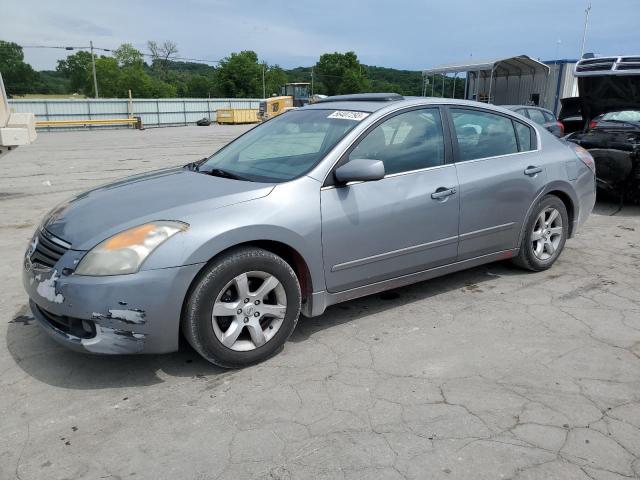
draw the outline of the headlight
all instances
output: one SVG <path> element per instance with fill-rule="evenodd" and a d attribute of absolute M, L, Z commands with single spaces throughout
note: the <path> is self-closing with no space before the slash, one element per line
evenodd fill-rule
<path fill-rule="evenodd" d="M 111 237 L 99 244 L 86 254 L 79 264 L 75 272 L 79 275 L 100 276 L 127 274 L 136 273 L 148 255 L 169 238 L 179 232 L 187 230 L 189 224 L 173 221 L 157 221 L 126 230 Z"/>

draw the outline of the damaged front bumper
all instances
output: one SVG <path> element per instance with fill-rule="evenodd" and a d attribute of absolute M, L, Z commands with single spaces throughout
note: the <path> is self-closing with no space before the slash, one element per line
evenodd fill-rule
<path fill-rule="evenodd" d="M 182 306 L 190 284 L 202 266 L 198 264 L 179 267 L 143 271 L 128 275 L 96 277 L 74 275 L 71 270 L 84 252 L 69 250 L 52 268 L 31 265 L 26 257 L 23 272 L 23 285 L 29 296 L 32 313 L 38 322 L 51 337 L 60 343 L 76 351 L 104 354 L 163 353 L 177 350 Z"/>

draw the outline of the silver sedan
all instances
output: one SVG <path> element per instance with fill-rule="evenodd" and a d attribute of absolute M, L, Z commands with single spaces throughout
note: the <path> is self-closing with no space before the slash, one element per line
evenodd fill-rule
<path fill-rule="evenodd" d="M 560 141 L 536 123 L 509 110 L 478 103 L 455 100 L 403 97 L 393 94 L 364 94 L 326 98 L 312 105 L 289 111 L 252 129 L 210 157 L 188 165 L 131 177 L 84 193 L 52 209 L 36 231 L 24 259 L 23 281 L 35 318 L 56 341 L 82 352 L 109 354 L 174 352 L 181 333 L 204 358 L 223 367 L 239 367 L 262 361 L 280 350 L 293 331 L 300 315 L 319 316 L 329 305 L 495 261 L 510 259 L 530 271 L 549 269 L 590 213 L 595 201 L 594 162 L 582 148 Z"/>

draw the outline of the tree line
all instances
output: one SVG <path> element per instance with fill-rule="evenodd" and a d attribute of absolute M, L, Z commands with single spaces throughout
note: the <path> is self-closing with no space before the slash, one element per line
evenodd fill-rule
<path fill-rule="evenodd" d="M 99 96 L 103 98 L 126 98 L 130 89 L 135 98 L 213 98 L 217 97 L 240 98 L 259 98 L 280 93 L 280 87 L 288 82 L 311 82 L 315 93 L 330 95 L 365 92 L 394 92 L 406 95 L 420 95 L 422 91 L 422 77 L 419 71 L 402 70 L 361 64 L 355 52 L 321 54 L 314 67 L 300 67 L 288 70 L 261 61 L 255 51 L 234 52 L 215 65 L 179 60 L 177 44 L 169 41 L 161 43 L 149 40 L 147 47 L 150 53 L 146 55 L 126 42 L 109 55 L 96 56 L 95 65 Z M 95 95 L 92 71 L 92 57 L 90 52 L 81 50 L 69 55 L 63 60 L 59 60 L 54 71 L 35 71 L 24 59 L 23 50 L 18 44 L 0 40 L 0 68 L 8 95 L 17 96 L 28 94 L 79 94 L 91 97 Z M 445 78 L 444 88 L 449 96 L 453 87 L 452 78 Z M 435 96 L 442 95 L 442 77 L 435 82 Z M 456 84 L 456 96 L 463 96 L 463 81 Z"/>

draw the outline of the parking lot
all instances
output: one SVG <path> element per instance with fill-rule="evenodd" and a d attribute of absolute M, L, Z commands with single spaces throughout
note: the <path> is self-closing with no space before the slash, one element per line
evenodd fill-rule
<path fill-rule="evenodd" d="M 324 316 L 302 320 L 282 353 L 262 364 L 245 370 L 225 371 L 208 364 L 185 344 L 178 353 L 159 356 L 88 356 L 67 351 L 48 338 L 31 318 L 21 283 L 22 255 L 37 224 L 51 207 L 75 193 L 130 174 L 199 160 L 247 129 L 243 125 L 152 129 L 40 133 L 38 140 L 0 159 L 0 332 L 7 347 L 0 349 L 0 479 L 114 478 L 283 479 L 574 479 L 615 480 L 640 476 L 640 210 L 627 206 L 614 217 L 615 206 L 600 204 L 581 232 L 569 242 L 553 269 L 531 274 L 506 264 L 493 264 L 328 308 Z"/>

